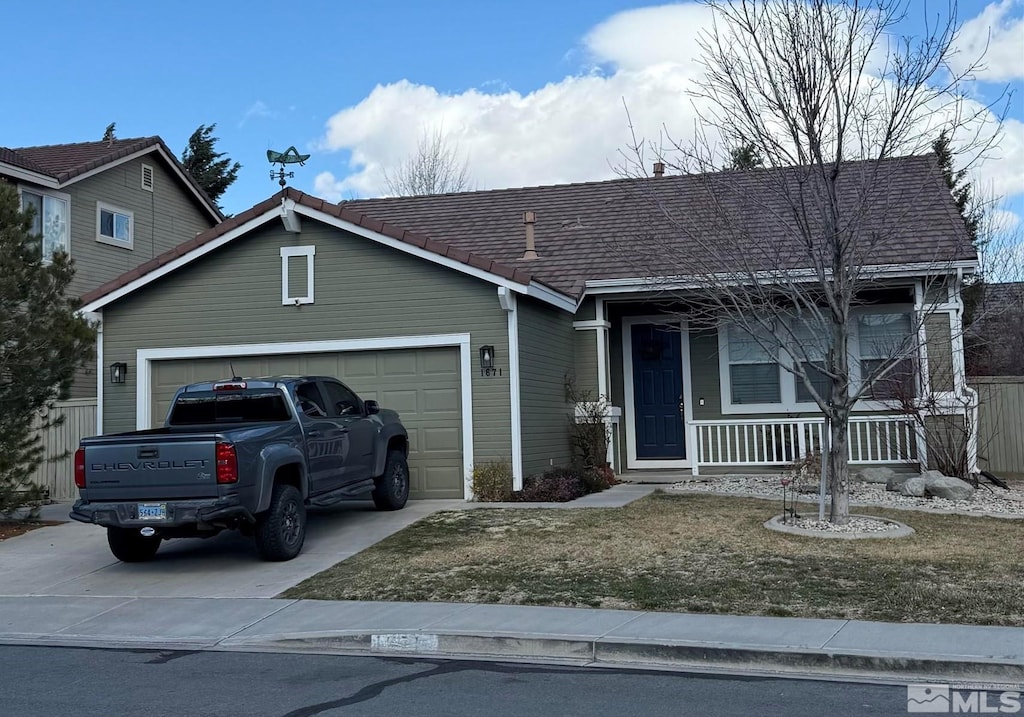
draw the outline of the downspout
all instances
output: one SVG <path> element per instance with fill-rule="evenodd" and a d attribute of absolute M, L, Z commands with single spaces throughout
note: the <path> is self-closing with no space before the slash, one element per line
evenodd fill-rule
<path fill-rule="evenodd" d="M 96 435 L 103 435 L 103 421 L 104 391 L 106 372 L 104 365 L 104 339 L 102 310 L 96 312 L 91 318 L 96 321 L 96 363 L 97 367 L 96 374 L 96 413 L 95 418 L 96 422 L 95 431 Z"/>
<path fill-rule="evenodd" d="M 506 287 L 500 285 L 497 289 L 500 307 L 507 313 L 507 328 L 509 352 L 509 383 L 511 434 L 511 452 L 513 480 L 513 491 L 521 491 L 523 487 L 522 432 L 522 420 L 518 329 L 518 312 L 517 299 L 513 292 Z"/>

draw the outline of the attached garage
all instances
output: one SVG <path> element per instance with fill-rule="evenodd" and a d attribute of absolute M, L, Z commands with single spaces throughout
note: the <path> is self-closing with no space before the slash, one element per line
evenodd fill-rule
<path fill-rule="evenodd" d="M 571 319 L 576 302 L 532 281 L 530 274 L 290 191 L 234 217 L 83 298 L 84 308 L 100 320 L 99 365 L 123 365 L 122 381 L 98 381 L 98 427 L 103 434 L 161 426 L 176 388 L 186 384 L 232 376 L 319 375 L 340 378 L 362 397 L 398 411 L 409 434 L 412 498 L 471 498 L 472 466 L 493 461 L 511 461 L 514 486 L 521 486 L 524 473 L 568 462 L 568 444 L 564 378 L 572 368 L 572 355 L 555 350 Z M 523 354 L 532 362 L 528 378 L 520 377 L 520 306 L 532 325 L 523 328 Z M 528 441 L 535 450 L 524 464 L 523 447 Z M 556 326 L 536 320 L 557 312 Z M 522 405 L 530 406 L 528 421 L 522 418 Z"/>
<path fill-rule="evenodd" d="M 149 361 L 150 383 L 150 425 L 161 425 L 177 388 L 189 383 L 226 378 L 235 373 L 242 376 L 321 375 L 339 378 L 363 398 L 377 400 L 383 407 L 398 411 L 409 433 L 411 498 L 463 498 L 463 420 L 459 349 L 455 347 L 430 348 L 247 355 L 153 360 Z"/>

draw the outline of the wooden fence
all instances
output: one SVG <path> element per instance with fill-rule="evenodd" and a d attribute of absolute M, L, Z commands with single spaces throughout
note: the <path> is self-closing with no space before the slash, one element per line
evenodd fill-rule
<path fill-rule="evenodd" d="M 45 429 L 42 436 L 46 459 L 37 469 L 31 478 L 32 482 L 48 490 L 50 499 L 54 501 L 70 501 L 78 498 L 74 482 L 73 454 L 81 438 L 96 435 L 96 412 L 97 402 L 95 398 L 73 400 L 57 403 L 50 418 L 63 414 L 65 418 L 63 424 Z"/>
<path fill-rule="evenodd" d="M 979 412 L 978 445 L 980 468 L 989 470 L 998 475 L 1011 473 L 1024 475 L 1024 377 L 1001 377 L 970 377 L 969 386 L 978 392 L 980 405 Z"/>

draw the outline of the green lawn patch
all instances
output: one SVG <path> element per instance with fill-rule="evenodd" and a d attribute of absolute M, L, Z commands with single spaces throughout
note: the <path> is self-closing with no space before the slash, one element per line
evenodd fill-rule
<path fill-rule="evenodd" d="M 704 495 L 670 495 L 657 493 L 623 508 L 564 510 L 518 509 L 483 509 L 437 513 L 284 592 L 283 597 L 336 600 L 449 601 L 896 621 L 1024 625 L 1024 521 L 994 519 L 860 508 L 859 513 L 880 515 L 911 524 L 916 535 L 896 540 L 819 540 L 767 531 L 761 524 L 780 508 L 768 501 Z"/>

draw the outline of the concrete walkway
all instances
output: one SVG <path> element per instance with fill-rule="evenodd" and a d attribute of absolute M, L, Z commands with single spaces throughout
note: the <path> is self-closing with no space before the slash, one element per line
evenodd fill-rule
<path fill-rule="evenodd" d="M 833 620 L 721 616 L 564 608 L 434 603 L 337 602 L 250 599 L 51 597 L 0 597 L 0 643 L 11 644 L 328 653 L 350 654 L 446 656 L 612 666 L 653 667 L 695 670 L 731 670 L 771 674 L 812 674 L 834 677 L 946 682 L 981 681 L 1012 686 L 1024 684 L 1024 628 L 894 624 Z"/>

